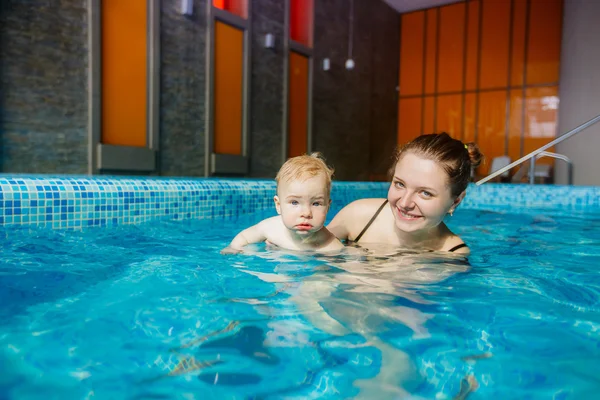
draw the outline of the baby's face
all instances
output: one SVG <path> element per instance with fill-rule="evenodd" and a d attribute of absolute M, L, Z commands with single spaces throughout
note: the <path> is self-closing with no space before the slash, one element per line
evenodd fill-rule
<path fill-rule="evenodd" d="M 286 182 L 280 182 L 278 190 L 278 195 L 275 199 L 277 211 L 282 217 L 285 226 L 299 235 L 309 235 L 320 230 L 324 225 L 330 203 L 330 200 L 326 185 L 326 178 L 322 175 L 318 175 L 304 180 L 297 180 Z"/>

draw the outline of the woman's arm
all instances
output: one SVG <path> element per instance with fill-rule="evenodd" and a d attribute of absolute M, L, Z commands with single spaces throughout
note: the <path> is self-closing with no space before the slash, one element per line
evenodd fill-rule
<path fill-rule="evenodd" d="M 347 221 L 352 211 L 351 211 L 353 203 L 346 206 L 335 215 L 331 222 L 327 225 L 327 229 L 336 236 L 339 240 L 347 240 L 349 233 Z"/>
<path fill-rule="evenodd" d="M 329 224 L 327 227 L 338 239 L 343 240 L 354 239 L 355 236 L 359 234 L 369 220 L 374 214 L 384 200 L 385 199 L 370 198 L 356 200 L 346 206 L 341 210 L 338 213 Z"/>

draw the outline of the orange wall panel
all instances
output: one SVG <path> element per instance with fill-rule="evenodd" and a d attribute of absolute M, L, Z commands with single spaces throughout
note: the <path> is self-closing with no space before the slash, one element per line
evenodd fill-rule
<path fill-rule="evenodd" d="M 221 154 L 241 155 L 242 151 L 243 91 L 243 45 L 244 31 L 217 20 L 215 24 L 214 83 L 214 152 Z"/>
<path fill-rule="evenodd" d="M 526 154 L 542 146 L 555 139 L 557 132 L 558 110 L 558 87 L 546 87 L 530 88 L 526 89 L 525 112 L 524 153 Z M 550 163 L 549 159 L 542 158 L 540 162 Z M 551 147 L 548 151 L 554 151 Z"/>
<path fill-rule="evenodd" d="M 405 143 L 413 139 L 421 134 L 422 112 L 422 98 L 418 97 L 419 98 L 402 98 L 399 100 L 398 121 L 398 143 Z"/>
<path fill-rule="evenodd" d="M 147 138 L 147 2 L 140 1 L 103 0 L 101 4 L 102 21 L 101 30 L 102 56 L 101 90 L 102 96 L 101 105 L 102 109 L 101 134 L 101 143 L 115 145 L 146 147 Z"/>
<path fill-rule="evenodd" d="M 401 96 L 422 94 L 423 88 L 423 77 L 424 25 L 424 12 L 407 13 L 401 16 L 401 33 L 400 56 L 400 69 L 399 73 L 400 91 Z"/>
<path fill-rule="evenodd" d="M 508 154 L 512 161 L 519 159 L 522 155 L 521 150 L 521 146 L 523 115 L 523 90 L 519 88 L 510 90 L 510 99 L 509 130 Z"/>
<path fill-rule="evenodd" d="M 476 93 L 465 93 L 464 96 L 464 126 L 463 139 L 462 139 L 465 143 L 474 142 L 475 140 L 476 114 Z"/>
<path fill-rule="evenodd" d="M 556 134 L 556 117 L 558 105 L 557 89 L 560 55 L 563 0 L 472 0 L 402 15 L 400 86 L 398 136 L 401 143 L 415 136 L 409 132 L 429 133 L 445 131 L 454 137 L 477 142 L 490 162 L 495 157 L 507 154 L 514 160 L 552 140 Z M 488 173 L 488 163 L 479 169 L 480 174 Z"/>
<path fill-rule="evenodd" d="M 423 122 L 422 133 L 427 134 L 434 133 L 435 125 L 435 96 L 425 96 L 423 102 L 423 108 L 424 106 L 423 115 Z"/>
<path fill-rule="evenodd" d="M 454 94 L 452 95 L 441 95 L 437 97 L 436 126 L 436 132 L 445 132 L 454 138 L 458 139 L 462 139 L 462 95 L 458 94 Z"/>
<path fill-rule="evenodd" d="M 438 93 L 461 91 L 463 87 L 464 55 L 465 15 L 465 3 L 459 3 L 452 5 L 440 8 L 440 22 L 438 72 Z"/>
<path fill-rule="evenodd" d="M 520 86 L 524 84 L 524 71 L 526 22 L 527 4 L 527 0 L 513 0 L 512 21 L 512 32 L 511 55 L 511 73 L 510 86 Z"/>
<path fill-rule="evenodd" d="M 426 10 L 426 35 L 425 39 L 426 43 L 425 52 L 425 94 L 433 94 L 436 90 L 436 78 L 437 46 L 438 10 L 439 9 L 435 8 Z"/>
<path fill-rule="evenodd" d="M 312 37 L 313 25 L 313 14 L 314 0 L 290 0 L 290 37 L 291 39 L 308 47 L 312 47 L 313 43 Z"/>
<path fill-rule="evenodd" d="M 527 84 L 557 83 L 559 80 L 559 73 L 560 51 L 562 27 L 562 11 L 563 5 L 562 0 L 530 0 L 529 29 L 527 59 Z"/>
<path fill-rule="evenodd" d="M 307 57 L 294 52 L 290 52 L 289 57 L 289 111 L 288 134 L 288 157 L 293 157 L 301 155 L 307 152 L 308 116 L 308 95 L 309 61 Z"/>
<path fill-rule="evenodd" d="M 483 9 L 482 21 L 481 50 L 481 60 L 480 81 L 479 86 L 481 89 L 506 87 L 508 83 L 509 55 L 510 45 L 509 41 L 510 29 L 510 21 L 511 1 L 485 1 L 482 3 Z"/>
<path fill-rule="evenodd" d="M 247 0 L 213 0 L 213 6 L 220 9 L 224 10 L 241 17 L 247 19 Z"/>
<path fill-rule="evenodd" d="M 479 56 L 479 38 L 480 22 L 479 24 L 480 5 L 480 1 L 469 1 L 467 7 L 467 40 L 465 73 L 466 75 L 465 90 L 475 90 L 477 87 L 478 62 Z"/>
<path fill-rule="evenodd" d="M 497 91 L 483 92 L 479 94 L 477 142 L 489 163 L 479 169 L 479 173 L 488 173 L 492 158 L 505 155 L 505 131 L 506 109 L 506 100 L 507 96 L 506 89 L 502 91 Z"/>

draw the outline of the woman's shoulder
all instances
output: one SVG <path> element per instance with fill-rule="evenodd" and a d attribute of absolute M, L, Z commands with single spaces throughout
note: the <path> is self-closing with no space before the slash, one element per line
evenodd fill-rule
<path fill-rule="evenodd" d="M 340 210 L 339 215 L 343 217 L 351 216 L 353 220 L 358 220 L 361 224 L 363 219 L 368 219 L 372 217 L 386 200 L 387 199 L 381 198 L 365 198 L 356 200 L 350 203 Z"/>
<path fill-rule="evenodd" d="M 360 199 L 353 201 L 343 208 L 348 208 L 355 209 L 358 211 L 364 211 L 365 213 L 369 213 L 371 209 L 376 209 L 380 207 L 383 203 L 387 201 L 385 198 L 366 198 Z"/>
<path fill-rule="evenodd" d="M 440 250 L 454 253 L 459 254 L 466 254 L 466 255 L 470 254 L 470 250 L 468 246 L 459 236 L 455 234 L 449 229 L 444 225 L 444 227 L 446 230 L 446 237 Z"/>
<path fill-rule="evenodd" d="M 366 198 L 353 201 L 339 211 L 332 220 L 328 227 L 338 238 L 345 239 L 349 237 L 352 238 L 360 231 L 372 216 L 376 213 L 378 208 L 385 202 L 385 198 Z"/>

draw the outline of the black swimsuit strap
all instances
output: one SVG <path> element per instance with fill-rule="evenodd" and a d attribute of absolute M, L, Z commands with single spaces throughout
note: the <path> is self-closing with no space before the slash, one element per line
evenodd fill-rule
<path fill-rule="evenodd" d="M 380 213 L 386 204 L 387 204 L 388 200 L 386 199 L 363 229 L 359 234 L 354 240 L 355 243 L 358 242 L 363 235 L 374 221 Z"/>
<path fill-rule="evenodd" d="M 449 250 L 447 251 L 451 252 L 455 252 L 454 251 L 464 247 L 466 247 L 468 246 L 464 243 L 462 243 L 453 247 Z"/>

